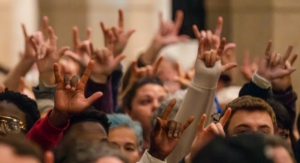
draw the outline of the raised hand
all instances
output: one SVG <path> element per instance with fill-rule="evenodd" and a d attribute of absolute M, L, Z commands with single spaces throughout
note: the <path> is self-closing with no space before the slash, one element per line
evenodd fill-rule
<path fill-rule="evenodd" d="M 245 54 L 244 60 L 244 64 L 241 68 L 241 71 L 243 75 L 246 80 L 250 81 L 253 75 L 257 69 L 258 67 L 259 62 L 259 58 L 257 55 L 251 65 L 250 65 L 249 61 L 250 63 L 250 55 L 249 51 L 246 51 Z"/>
<path fill-rule="evenodd" d="M 189 125 L 193 122 L 194 118 L 195 117 L 191 117 L 183 124 L 180 123 L 172 120 L 168 120 L 171 112 L 176 102 L 174 98 L 169 104 L 163 113 L 162 116 L 157 118 L 157 122 L 154 128 L 151 133 L 150 144 L 149 154 L 158 159 L 163 160 L 173 151 L 177 144 L 182 134 Z"/>
<path fill-rule="evenodd" d="M 184 87 L 188 87 L 188 86 L 192 80 L 194 76 L 195 72 L 195 67 L 194 67 L 187 72 L 185 73 L 182 71 L 179 63 L 176 63 L 176 68 L 178 76 L 177 78 L 176 76 L 174 80 L 180 82 L 180 84 Z"/>
<path fill-rule="evenodd" d="M 23 54 L 24 59 L 30 59 L 35 60 L 36 54 L 36 52 L 33 45 L 32 45 L 30 40 L 31 40 L 33 36 L 28 36 L 25 24 L 22 23 L 22 28 L 25 40 L 25 51 L 24 56 Z"/>
<path fill-rule="evenodd" d="M 114 36 L 114 44 L 115 44 L 113 52 L 114 56 L 117 56 L 121 54 L 124 50 L 127 44 L 130 37 L 135 31 L 135 29 L 132 29 L 127 32 L 124 31 L 124 23 L 123 10 L 119 9 L 118 13 L 119 15 L 119 21 L 118 26 L 110 28 L 111 29 L 106 28 L 103 22 L 100 22 L 101 29 L 102 29 L 105 40 L 105 45 L 106 47 L 108 43 L 110 38 L 109 33 L 110 29 L 113 32 Z"/>
<path fill-rule="evenodd" d="M 87 35 L 85 40 L 81 42 L 79 36 L 78 28 L 76 26 L 74 27 L 73 28 L 73 35 L 74 47 L 73 51 L 69 50 L 65 52 L 65 55 L 70 57 L 81 65 L 81 67 L 86 68 L 88 64 L 91 59 L 90 39 L 91 35 L 91 28 L 87 28 Z"/>
<path fill-rule="evenodd" d="M 57 49 L 57 44 L 56 46 L 57 40 L 57 36 L 56 36 L 52 27 L 49 27 L 48 29 L 49 37 L 50 38 L 45 41 L 43 32 L 39 32 L 33 37 L 35 38 L 31 38 L 31 44 L 32 44 L 37 55 L 36 56 L 36 61 L 40 75 L 41 80 L 46 84 L 49 85 L 53 85 L 55 84 L 53 70 L 53 64 L 58 62 L 59 59 L 63 56 L 65 51 L 69 49 L 69 47 L 62 47 L 58 52 Z"/>
<path fill-rule="evenodd" d="M 120 64 L 121 60 L 123 60 L 126 56 L 123 54 L 119 55 L 115 57 L 113 54 L 112 49 L 106 48 L 101 49 L 93 50 L 93 46 L 91 43 L 90 46 L 93 54 L 92 55 L 92 60 L 96 61 L 95 62 L 95 66 L 92 71 L 91 78 L 94 82 L 101 83 L 106 83 L 108 77 Z"/>
<path fill-rule="evenodd" d="M 186 35 L 178 35 L 180 29 L 183 21 L 183 12 L 180 10 L 179 9 L 176 13 L 175 22 L 165 21 L 163 21 L 162 14 L 161 12 L 159 15 L 160 23 L 160 27 L 158 31 L 155 36 L 155 41 L 159 43 L 162 47 L 175 43 L 188 40 L 190 38 Z"/>
<path fill-rule="evenodd" d="M 286 67 L 286 62 L 290 55 L 293 48 L 294 47 L 290 45 L 287 50 L 285 54 L 282 56 L 275 51 L 274 50 L 271 54 L 271 49 L 272 41 L 269 41 L 268 45 L 266 49 L 265 54 L 262 60 L 261 61 L 257 71 L 257 74 L 262 77 L 271 82 L 272 81 L 275 79 L 280 78 L 284 76 L 289 75 L 294 71 L 296 70 L 296 69 L 290 66 Z"/>
<path fill-rule="evenodd" d="M 283 77 L 272 80 L 272 89 L 274 90 L 281 91 L 285 91 L 292 85 L 291 74 L 290 74 L 283 76 Z M 292 67 L 298 56 L 298 54 L 296 54 L 291 58 L 290 62 L 288 59 L 285 63 L 285 69 L 290 69 Z"/>
<path fill-rule="evenodd" d="M 209 30 L 206 31 L 202 30 L 201 33 L 196 25 L 193 25 L 193 30 L 196 37 L 199 41 L 202 37 L 204 40 L 204 51 L 208 51 L 212 49 L 217 49 L 219 47 L 221 40 L 221 36 L 223 24 L 223 19 L 224 18 L 220 17 L 218 19 L 217 25 L 215 29 L 215 33 L 213 33 Z"/>
<path fill-rule="evenodd" d="M 224 115 L 217 124 L 213 123 L 212 123 L 205 128 L 204 127 L 205 122 L 206 118 L 206 115 L 204 114 L 201 119 L 199 123 L 198 122 L 197 132 L 196 136 L 192 145 L 190 154 L 186 157 L 187 162 L 191 162 L 192 159 L 196 156 L 197 152 L 210 142 L 216 135 L 220 135 L 225 137 L 226 135 L 223 129 L 227 122 L 231 114 L 231 108 L 227 109 Z"/>
<path fill-rule="evenodd" d="M 49 119 L 52 124 L 57 127 L 63 127 L 67 122 L 69 118 L 73 115 L 81 112 L 88 108 L 92 103 L 103 95 L 101 92 L 97 92 L 93 94 L 93 95 L 86 99 L 84 93 L 85 86 L 92 71 L 94 65 L 94 61 L 90 61 L 87 68 L 79 82 L 77 76 L 73 76 L 72 78 L 66 73 L 63 78 L 60 73 L 58 64 L 56 62 L 54 65 L 54 72 L 57 86 L 56 88 L 55 97 L 54 108 L 49 116 Z"/>
<path fill-rule="evenodd" d="M 224 37 L 221 41 L 220 45 L 217 50 L 210 49 L 212 50 L 208 51 L 205 51 L 204 53 L 204 40 L 202 37 L 199 41 L 198 53 L 197 58 L 199 60 L 201 60 L 206 63 L 205 64 L 206 67 L 212 67 L 215 65 L 216 61 L 219 61 L 223 54 L 224 48 L 226 43 L 226 39 Z M 233 62 L 229 62 L 231 63 L 227 63 L 223 65 L 222 66 L 221 71 L 222 73 L 226 71 L 231 69 L 232 68 L 237 66 L 237 64 Z"/>
<path fill-rule="evenodd" d="M 137 61 L 133 61 L 132 65 L 131 74 L 129 81 L 129 85 L 132 84 L 133 84 L 140 79 L 147 77 L 152 77 L 156 75 L 158 68 L 160 64 L 163 59 L 163 56 L 160 56 L 152 65 L 148 65 L 145 67 L 138 68 Z"/>

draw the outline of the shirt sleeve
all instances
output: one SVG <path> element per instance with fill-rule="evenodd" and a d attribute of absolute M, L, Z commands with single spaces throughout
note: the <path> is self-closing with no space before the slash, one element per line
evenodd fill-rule
<path fill-rule="evenodd" d="M 143 155 L 141 159 L 138 163 L 168 163 L 165 161 L 163 161 L 151 156 L 148 152 L 148 150 L 146 150 Z"/>
<path fill-rule="evenodd" d="M 110 76 L 107 81 L 106 84 L 102 84 L 96 83 L 92 80 L 89 78 L 86 85 L 85 90 L 85 97 L 87 98 L 97 92 L 102 92 L 103 94 L 103 96 L 96 100 L 92 105 L 94 108 L 100 111 L 102 111 L 108 114 L 114 113 L 113 112 L 113 103 L 111 77 L 112 76 Z"/>
<path fill-rule="evenodd" d="M 167 157 L 168 162 L 179 162 L 183 157 L 187 155 L 190 151 L 191 146 L 196 134 L 197 130 L 197 125 L 201 118 L 203 114 L 207 114 L 207 118 L 205 126 L 209 124 L 211 115 L 215 110 L 214 105 L 214 101 L 217 84 L 219 78 L 221 73 L 221 62 L 219 61 L 211 68 L 207 68 L 202 60 L 197 60 L 195 66 L 195 75 L 193 80 L 189 86 L 187 92 L 181 105 L 176 115 L 174 120 L 178 122 L 184 123 L 190 116 L 194 116 L 194 121 L 185 131 L 182 135 L 176 147 L 172 153 Z"/>
<path fill-rule="evenodd" d="M 26 133 L 25 139 L 32 141 L 40 145 L 43 150 L 49 150 L 56 146 L 59 142 L 62 136 L 64 131 L 66 130 L 69 125 L 69 120 L 68 123 L 65 127 L 61 128 L 58 128 L 52 125 L 49 120 L 48 117 L 51 111 L 52 110 L 50 110 L 45 118 L 42 118 L 38 120 L 27 134 Z"/>

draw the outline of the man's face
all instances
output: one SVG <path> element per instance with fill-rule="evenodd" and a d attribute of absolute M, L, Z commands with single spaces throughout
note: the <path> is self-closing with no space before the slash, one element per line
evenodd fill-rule
<path fill-rule="evenodd" d="M 23 122 L 25 126 L 27 125 L 26 122 L 26 114 L 22 111 L 15 105 L 6 101 L 1 101 L 0 104 L 0 116 L 2 116 L 4 117 L 1 117 L 0 128 L 0 137 L 5 137 L 12 134 L 15 135 L 17 135 L 23 138 L 25 135 L 26 134 L 24 130 L 20 130 L 20 132 L 17 132 L 16 127 L 18 124 L 17 122 L 11 120 L 11 118 L 15 118 L 15 119 Z M 5 120 L 6 122 L 6 123 L 4 122 Z"/>
<path fill-rule="evenodd" d="M 8 145 L 0 144 L 0 163 L 39 163 L 41 162 L 37 159 L 31 156 L 20 156 L 14 153 L 14 149 Z"/>
<path fill-rule="evenodd" d="M 255 131 L 253 132 L 259 131 L 263 132 L 267 134 L 274 134 L 274 128 L 271 117 L 266 111 L 252 111 L 242 110 L 238 110 L 231 116 L 231 120 L 228 123 L 228 136 L 234 136 L 238 135 L 243 134 L 250 131 Z"/>

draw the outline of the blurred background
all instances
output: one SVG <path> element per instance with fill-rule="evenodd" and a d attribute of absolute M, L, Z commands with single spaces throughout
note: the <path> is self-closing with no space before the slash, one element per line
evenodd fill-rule
<path fill-rule="evenodd" d="M 125 29 L 136 29 L 136 31 L 130 39 L 128 44 L 124 52 L 127 56 L 123 62 L 124 71 L 132 60 L 136 59 L 138 55 L 146 49 L 158 28 L 159 22 L 158 12 L 162 11 L 164 19 L 172 19 L 174 14 L 177 9 L 183 9 L 185 16 L 181 33 L 191 34 L 191 24 L 195 23 L 203 29 L 209 29 L 214 31 L 218 16 L 223 16 L 224 22 L 222 36 L 227 38 L 227 42 L 231 42 L 236 43 L 235 57 L 239 66 L 233 80 L 235 85 L 241 85 L 246 82 L 238 71 L 243 64 L 244 54 L 246 50 L 250 51 L 251 60 L 256 56 L 263 56 L 268 40 L 273 39 L 273 46 L 279 53 L 284 54 L 289 44 L 294 45 L 293 53 L 300 52 L 300 4 L 298 0 L 200 0 L 0 0 L 0 67 L 8 70 L 14 67 L 19 60 L 19 54 L 24 48 L 24 39 L 21 27 L 21 23 L 26 23 L 28 34 L 31 34 L 39 29 L 43 16 L 47 15 L 58 37 L 58 48 L 66 45 L 72 47 L 72 26 L 78 26 L 81 38 L 85 38 L 87 26 L 92 28 L 92 41 L 96 47 L 103 47 L 103 35 L 99 24 L 102 20 L 106 26 L 113 26 L 118 24 L 118 9 L 123 9 L 124 13 Z M 192 67 L 194 62 L 198 44 L 196 38 L 190 41 L 181 43 L 167 48 L 162 51 L 162 54 L 173 57 L 178 60 L 184 70 L 187 70 Z M 293 85 L 299 96 L 300 93 L 300 85 L 296 82 L 300 80 L 300 62 L 298 58 L 295 65 L 298 70 L 293 75 Z"/>

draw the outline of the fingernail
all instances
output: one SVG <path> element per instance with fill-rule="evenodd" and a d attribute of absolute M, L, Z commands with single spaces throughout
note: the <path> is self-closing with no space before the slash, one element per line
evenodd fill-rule
<path fill-rule="evenodd" d="M 76 90 L 75 87 L 72 87 L 71 90 L 74 91 Z"/>

